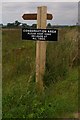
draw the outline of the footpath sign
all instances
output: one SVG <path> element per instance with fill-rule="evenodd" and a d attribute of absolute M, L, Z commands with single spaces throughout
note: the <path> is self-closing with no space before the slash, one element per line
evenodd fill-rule
<path fill-rule="evenodd" d="M 25 14 L 21 17 L 25 20 L 37 20 L 37 14 L 35 13 L 31 14 Z M 50 15 L 48 12 L 47 16 L 47 20 L 52 20 L 53 17 L 51 13 Z"/>
<path fill-rule="evenodd" d="M 22 31 L 22 39 L 25 40 L 33 40 L 46 41 L 57 41 L 58 37 L 58 30 L 54 29 L 27 29 L 23 28 Z"/>
<path fill-rule="evenodd" d="M 46 55 L 46 48 L 47 44 L 46 41 L 57 41 L 58 33 L 59 32 L 55 29 L 46 29 L 47 21 L 48 20 L 52 20 L 53 17 L 52 14 L 47 13 L 47 6 L 41 6 L 37 7 L 37 14 L 33 13 L 25 14 L 21 17 L 25 20 L 37 20 L 37 29 L 29 29 L 23 28 L 22 31 L 22 39 L 25 40 L 36 40 L 36 75 L 35 79 L 36 77 L 36 82 L 37 88 L 39 92 L 43 92 L 44 88 L 43 83 L 43 78 L 45 71 Z"/>

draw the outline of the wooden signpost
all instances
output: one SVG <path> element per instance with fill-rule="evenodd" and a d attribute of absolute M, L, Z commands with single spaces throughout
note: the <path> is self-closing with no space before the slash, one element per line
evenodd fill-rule
<path fill-rule="evenodd" d="M 43 76 L 45 71 L 45 67 L 46 55 L 46 41 L 37 41 L 36 46 L 36 80 L 37 86 L 39 89 L 39 91 L 43 91 L 44 87 L 43 86 Z M 47 7 L 45 6 L 41 6 L 43 7 L 38 7 L 37 10 L 37 29 L 45 29 L 46 28 L 46 24 L 47 20 L 46 22 L 47 18 Z"/>
<path fill-rule="evenodd" d="M 37 20 L 37 14 L 35 13 L 31 14 L 25 14 L 21 17 L 25 20 Z M 52 20 L 53 17 L 52 14 L 47 14 L 47 20 Z"/>
<path fill-rule="evenodd" d="M 46 41 L 37 41 L 36 44 L 36 78 L 37 88 L 39 91 L 43 91 L 44 87 L 43 86 L 43 77 L 45 70 L 46 55 Z M 51 20 L 53 18 L 52 15 L 53 14 L 47 14 L 47 7 L 45 6 L 39 6 L 41 7 L 37 7 L 37 14 L 25 14 L 21 17 L 25 20 L 36 20 L 37 18 L 37 29 L 46 29 L 47 18 L 49 20 Z"/>

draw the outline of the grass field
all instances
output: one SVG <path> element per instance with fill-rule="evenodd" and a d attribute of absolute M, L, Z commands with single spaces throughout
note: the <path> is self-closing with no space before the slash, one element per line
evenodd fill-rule
<path fill-rule="evenodd" d="M 0 120 L 2 117 L 2 32 L 0 28 Z"/>
<path fill-rule="evenodd" d="M 79 112 L 78 111 L 78 73 L 77 54 L 78 50 L 77 35 L 78 35 L 76 27 L 66 27 L 64 28 L 60 28 L 59 30 L 59 34 L 58 41 L 56 42 L 47 42 L 47 51 L 46 68 L 44 78 L 44 82 L 45 88 L 44 92 L 45 93 L 40 96 L 36 93 L 35 72 L 35 61 L 36 53 L 35 55 L 36 46 L 36 42 L 34 41 L 22 41 L 21 30 L 19 29 L 15 29 L 11 30 L 7 29 L 3 29 L 2 36 L 2 61 L 3 65 L 2 76 L 3 77 L 2 82 L 3 89 L 2 90 L 3 95 L 2 99 L 2 103 L 3 111 L 2 109 L 3 115 L 3 119 L 6 118 L 76 118 L 75 113 Z"/>

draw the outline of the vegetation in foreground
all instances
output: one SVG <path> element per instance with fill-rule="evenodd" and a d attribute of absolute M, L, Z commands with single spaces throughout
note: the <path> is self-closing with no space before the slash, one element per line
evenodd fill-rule
<path fill-rule="evenodd" d="M 46 71 L 44 77 L 44 81 L 45 89 L 43 94 L 39 96 L 36 91 L 35 77 L 35 50 L 36 42 L 32 41 L 22 41 L 21 38 L 21 31 L 20 29 L 10 30 L 4 30 L 3 28 L 3 34 L 2 32 L 3 38 L 3 89 L 3 99 L 2 97 L 3 105 L 3 119 L 6 118 L 75 118 L 74 113 L 78 112 L 78 85 L 77 56 L 77 28 L 71 28 L 67 28 L 59 29 L 59 40 L 56 42 L 48 42 L 47 45 L 47 52 L 46 67 Z"/>

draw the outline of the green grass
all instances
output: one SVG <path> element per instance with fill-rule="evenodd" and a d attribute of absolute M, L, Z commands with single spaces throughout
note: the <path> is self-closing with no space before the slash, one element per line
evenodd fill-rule
<path fill-rule="evenodd" d="M 1 65 L 2 61 L 2 33 L 0 28 L 0 120 L 2 117 L 2 111 L 1 113 L 2 107 L 2 63 Z"/>
<path fill-rule="evenodd" d="M 73 112 L 74 113 L 76 113 L 78 110 L 78 71 L 79 70 L 76 69 L 72 70 L 69 74 L 69 75 L 65 80 L 59 81 L 53 85 L 50 86 L 48 91 L 49 95 L 48 99 L 49 99 L 48 103 L 51 102 L 52 108 L 53 110 L 54 108 L 55 114 L 54 112 L 53 117 L 59 117 L 57 118 L 62 117 L 62 118 L 65 117 L 70 117 L 70 115 L 73 115 L 74 118 Z"/>
<path fill-rule="evenodd" d="M 18 30 L 3 30 L 2 37 L 3 35 L 3 40 L 2 38 L 3 44 L 2 50 L 3 54 L 3 81 L 2 79 L 3 85 L 2 83 L 3 89 L 3 95 L 2 99 L 3 111 L 3 119 L 6 118 L 75 118 L 74 113 L 78 113 L 78 72 L 77 67 L 74 62 L 72 69 L 70 65 L 72 61 L 72 59 L 75 55 L 77 50 L 77 42 L 73 41 L 76 40 L 77 32 L 76 28 L 65 28 L 59 30 L 59 39 L 57 42 L 47 43 L 47 52 L 46 67 L 46 71 L 44 77 L 44 81 L 45 87 L 44 94 L 43 94 L 39 96 L 36 91 L 35 74 L 35 48 L 36 42 L 32 41 L 22 41 L 21 38 L 21 30 L 17 29 Z M 75 36 L 73 38 L 73 34 L 76 32 Z"/>

